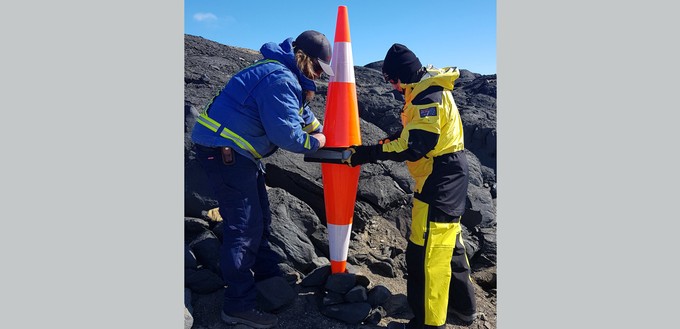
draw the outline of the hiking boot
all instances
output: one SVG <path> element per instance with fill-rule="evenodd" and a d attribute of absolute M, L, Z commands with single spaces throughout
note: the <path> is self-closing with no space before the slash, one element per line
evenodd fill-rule
<path fill-rule="evenodd" d="M 449 309 L 449 312 L 453 314 L 459 318 L 461 320 L 467 323 L 471 323 L 472 322 L 476 319 L 477 315 L 477 313 L 476 312 L 469 315 L 464 314 L 454 309 Z"/>
<path fill-rule="evenodd" d="M 270 328 L 276 325 L 278 321 L 278 319 L 275 315 L 257 310 L 256 308 L 251 310 L 244 311 L 238 312 L 229 312 L 228 314 L 223 311 L 221 315 L 223 321 L 230 325 L 234 325 L 239 323 L 244 324 L 250 326 L 254 328 L 262 328 L 260 329 Z"/>

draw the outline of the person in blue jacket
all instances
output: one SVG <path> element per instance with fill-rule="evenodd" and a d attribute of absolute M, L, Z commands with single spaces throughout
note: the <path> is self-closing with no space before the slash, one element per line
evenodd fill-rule
<path fill-rule="evenodd" d="M 216 95 L 198 118 L 191 135 L 198 161 L 206 173 L 219 205 L 219 212 L 223 220 L 223 239 L 220 252 L 220 269 L 226 285 L 222 319 L 229 324 L 241 323 L 257 328 L 270 328 L 279 322 L 275 315 L 263 312 L 256 308 L 255 282 L 281 274 L 278 266 L 279 258 L 271 249 L 269 243 L 271 217 L 268 197 L 265 187 L 264 168 L 260 160 L 272 154 L 279 148 L 296 153 L 311 153 L 324 146 L 326 139 L 322 132 L 322 126 L 308 106 L 316 90 L 314 81 L 324 73 L 334 75 L 330 66 L 331 46 L 325 35 L 317 31 L 310 30 L 302 33 L 295 39 L 289 38 L 279 44 L 271 42 L 263 45 L 260 50 L 263 58 L 233 76 L 222 90 Z"/>

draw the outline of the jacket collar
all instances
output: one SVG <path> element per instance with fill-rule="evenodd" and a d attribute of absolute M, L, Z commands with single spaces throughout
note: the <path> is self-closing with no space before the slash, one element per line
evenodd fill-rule
<path fill-rule="evenodd" d="M 404 94 L 406 99 L 410 99 L 427 88 L 434 85 L 440 86 L 447 90 L 453 90 L 454 82 L 460 75 L 460 73 L 457 67 L 446 67 L 441 69 L 437 69 L 431 66 L 428 66 L 425 73 L 419 82 L 406 84 L 402 83 L 401 86 L 405 92 Z"/>

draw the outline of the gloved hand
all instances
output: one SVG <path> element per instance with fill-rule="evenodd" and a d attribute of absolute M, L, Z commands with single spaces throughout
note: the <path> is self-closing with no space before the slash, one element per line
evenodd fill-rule
<path fill-rule="evenodd" d="M 342 161 L 352 167 L 367 163 L 371 163 L 376 162 L 375 147 L 377 146 L 367 145 L 354 145 L 347 149 L 351 152 L 350 158 L 344 159 Z"/>

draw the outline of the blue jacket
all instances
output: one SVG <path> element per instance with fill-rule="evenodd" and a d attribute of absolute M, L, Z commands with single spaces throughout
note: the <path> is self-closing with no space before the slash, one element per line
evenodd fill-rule
<path fill-rule="evenodd" d="M 319 142 L 314 138 L 310 137 L 309 133 L 321 131 L 322 127 L 308 106 L 304 102 L 303 89 L 317 91 L 314 82 L 303 75 L 296 64 L 292 44 L 293 38 L 289 38 L 280 44 L 266 43 L 259 49 L 265 59 L 259 61 L 237 73 L 211 102 L 204 113 L 198 117 L 191 136 L 193 142 L 204 146 L 213 147 L 229 146 L 241 154 L 255 161 L 270 155 L 280 147 L 286 150 L 297 153 L 309 153 L 319 149 Z"/>

